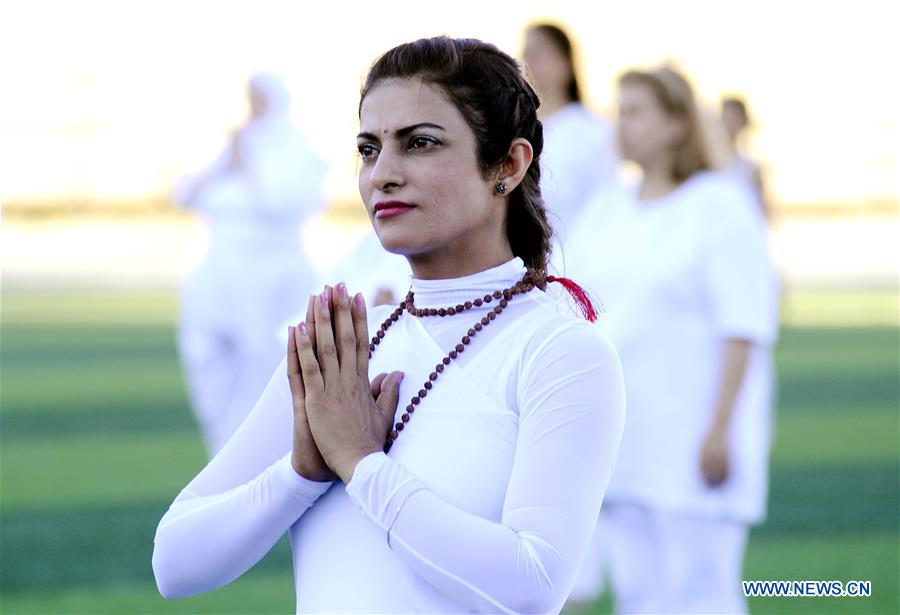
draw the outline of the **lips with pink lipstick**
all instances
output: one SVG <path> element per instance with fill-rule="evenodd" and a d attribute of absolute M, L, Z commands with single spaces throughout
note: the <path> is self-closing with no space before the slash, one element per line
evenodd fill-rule
<path fill-rule="evenodd" d="M 375 218 L 382 219 L 398 215 L 407 212 L 416 206 L 400 201 L 393 200 L 395 201 L 384 201 L 376 203 L 374 207 Z"/>

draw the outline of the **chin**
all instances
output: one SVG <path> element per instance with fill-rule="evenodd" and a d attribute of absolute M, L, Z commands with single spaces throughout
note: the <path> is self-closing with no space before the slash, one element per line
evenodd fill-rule
<path fill-rule="evenodd" d="M 397 232 L 397 228 L 380 232 L 375 231 L 383 248 L 388 252 L 400 255 L 407 255 L 417 252 L 417 243 L 405 233 L 401 232 Z"/>

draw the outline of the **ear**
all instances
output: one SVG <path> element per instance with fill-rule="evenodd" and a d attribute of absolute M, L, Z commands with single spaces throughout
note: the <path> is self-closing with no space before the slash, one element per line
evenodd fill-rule
<path fill-rule="evenodd" d="M 519 185 L 527 172 L 533 160 L 533 149 L 529 141 L 521 137 L 513 140 L 506 158 L 495 175 L 494 182 L 502 182 L 506 184 L 510 192 Z"/>

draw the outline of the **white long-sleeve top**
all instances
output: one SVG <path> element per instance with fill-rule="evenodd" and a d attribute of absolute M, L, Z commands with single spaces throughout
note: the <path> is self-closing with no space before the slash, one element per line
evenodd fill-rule
<path fill-rule="evenodd" d="M 538 289 L 511 299 L 507 308 L 444 370 L 388 453 L 374 452 L 358 462 L 350 482 L 317 483 L 302 478 L 291 468 L 292 404 L 283 361 L 246 421 L 219 454 L 182 490 L 158 525 L 152 564 L 161 594 L 171 598 L 206 592 L 229 583 L 255 564 L 288 531 L 293 551 L 297 612 L 559 612 L 572 587 L 591 539 L 605 490 L 613 470 L 624 423 L 624 385 L 617 352 L 596 326 L 572 314 L 564 304 Z M 391 326 L 370 360 L 370 376 L 398 369 L 404 371 L 397 416 L 467 329 L 495 306 L 494 302 L 452 316 L 416 318 L 405 313 Z M 519 257 L 474 275 L 448 280 L 411 280 L 417 307 L 450 306 L 516 284 L 526 271 Z M 374 332 L 394 308 L 384 305 L 369 311 L 369 330 Z"/>

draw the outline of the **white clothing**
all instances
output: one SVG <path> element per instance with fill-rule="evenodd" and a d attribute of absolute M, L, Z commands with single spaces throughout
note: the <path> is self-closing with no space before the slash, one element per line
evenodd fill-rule
<path fill-rule="evenodd" d="M 236 145 L 227 147 L 207 170 L 183 181 L 175 190 L 175 200 L 198 211 L 205 219 L 209 233 L 209 250 L 203 263 L 185 279 L 181 287 L 179 347 L 194 412 L 198 417 L 210 456 L 218 450 L 247 415 L 285 350 L 273 336 L 260 336 L 260 332 L 271 331 L 305 306 L 315 274 L 300 246 L 301 225 L 325 205 L 321 192 L 326 167 L 288 118 L 284 93 L 270 87 L 273 96 L 272 113 L 251 119 L 241 131 Z M 240 165 L 230 164 L 237 148 Z"/>
<path fill-rule="evenodd" d="M 373 305 L 372 301 L 380 288 L 388 288 L 392 291 L 397 303 L 403 300 L 410 288 L 411 269 L 405 256 L 392 253 L 384 249 L 375 231 L 371 229 L 357 243 L 321 276 L 315 290 L 319 293 L 325 285 L 333 285 L 343 280 L 351 294 L 362 292 L 368 305 Z"/>
<path fill-rule="evenodd" d="M 737 179 L 744 182 L 746 186 L 755 192 L 757 187 L 756 182 L 759 172 L 759 167 L 755 162 L 738 152 L 734 152 L 733 156 L 725 169 L 725 171 Z"/>
<path fill-rule="evenodd" d="M 765 222 L 747 193 L 726 177 L 713 173 L 700 173 L 663 198 L 639 201 L 636 186 L 610 188 L 593 199 L 579 224 L 573 274 L 601 299 L 606 310 L 597 321 L 621 352 L 629 409 L 619 462 L 607 494 L 609 501 L 632 501 L 680 512 L 754 523 L 764 518 L 767 484 L 768 451 L 771 437 L 772 345 L 777 335 L 777 284 L 767 248 Z M 728 478 L 722 486 L 707 487 L 700 471 L 701 446 L 712 420 L 722 372 L 723 341 L 730 338 L 750 340 L 753 345 L 730 425 L 731 455 Z"/>
<path fill-rule="evenodd" d="M 566 253 L 567 239 L 591 195 L 615 180 L 618 157 L 615 146 L 614 129 L 606 119 L 593 113 L 580 103 L 572 102 L 544 121 L 544 147 L 540 158 L 541 174 L 541 190 L 548 212 L 550 222 L 556 235 L 556 245 L 551 260 L 551 273 L 566 275 L 565 267 L 569 259 Z"/>
<path fill-rule="evenodd" d="M 760 178 L 760 168 L 758 164 L 752 160 L 738 152 L 734 152 L 733 156 L 724 171 L 734 179 L 739 182 L 755 197 L 757 204 L 760 208 L 764 207 L 763 200 L 764 196 L 761 191 Z"/>
<path fill-rule="evenodd" d="M 249 417 L 219 454 L 180 493 L 158 526 L 152 564 L 161 593 L 168 597 L 187 596 L 221 587 L 252 567 L 286 531 L 290 532 L 298 612 L 559 612 L 572 586 L 589 542 L 615 460 L 624 419 L 623 381 L 616 351 L 594 325 L 578 318 L 537 288 L 510 300 L 507 308 L 446 367 L 388 453 L 374 452 L 359 461 L 349 484 L 308 482 L 291 469 L 292 404 L 283 361 Z M 404 313 L 389 329 L 370 360 L 370 378 L 381 372 L 403 370 L 397 418 L 443 357 L 469 328 L 497 304 L 493 302 L 450 316 L 419 319 Z M 412 280 L 416 307 L 449 306 L 516 284 L 527 270 L 519 257 L 473 275 L 447 280 Z M 376 331 L 394 308 L 384 305 L 369 310 L 369 332 Z M 385 532 L 392 522 L 390 546 Z"/>
<path fill-rule="evenodd" d="M 741 588 L 743 557 L 748 535 L 748 526 L 742 522 L 697 517 L 633 504 L 608 502 L 601 513 L 598 528 L 598 538 L 609 564 L 610 580 L 614 596 L 614 612 L 618 614 L 646 613 L 659 614 L 666 613 L 681 614 L 690 613 L 743 614 L 748 610 Z"/>

